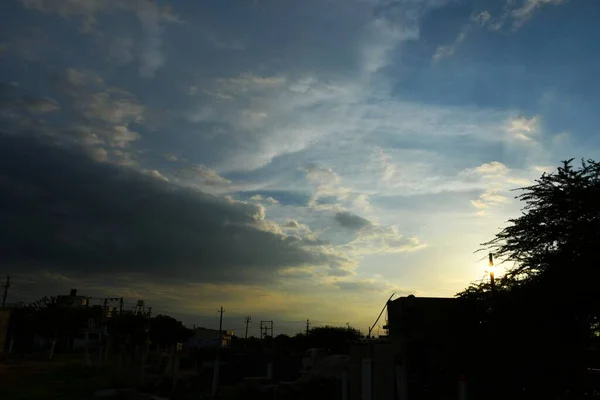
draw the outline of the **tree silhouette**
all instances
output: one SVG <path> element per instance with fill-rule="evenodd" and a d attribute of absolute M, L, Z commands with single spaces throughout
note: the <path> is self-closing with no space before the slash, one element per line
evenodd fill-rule
<path fill-rule="evenodd" d="M 322 326 L 311 329 L 307 338 L 311 347 L 317 347 L 327 349 L 333 353 L 344 353 L 348 352 L 351 345 L 359 342 L 362 337 L 358 330 L 351 327 Z"/>
<path fill-rule="evenodd" d="M 516 197 L 525 203 L 521 216 L 514 219 L 490 241 L 483 244 L 481 251 L 493 253 L 498 261 L 512 264 L 496 283 L 496 289 L 492 294 L 489 282 L 476 283 L 457 295 L 462 298 L 474 300 L 478 305 L 479 330 L 477 334 L 482 341 L 494 343 L 494 363 L 499 369 L 502 364 L 506 371 L 546 371 L 544 387 L 555 385 L 568 374 L 557 374 L 561 379 L 552 379 L 550 370 L 559 366 L 570 369 L 581 368 L 591 361 L 589 348 L 596 341 L 600 303 L 597 293 L 597 284 L 600 271 L 597 267 L 597 253 L 600 242 L 600 164 L 592 160 L 582 161 L 580 167 L 574 168 L 572 159 L 565 162 L 554 173 L 545 173 L 530 186 L 519 189 L 523 193 Z"/>

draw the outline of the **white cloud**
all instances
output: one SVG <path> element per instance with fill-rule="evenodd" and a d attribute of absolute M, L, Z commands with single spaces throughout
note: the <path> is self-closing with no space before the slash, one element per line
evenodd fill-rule
<path fill-rule="evenodd" d="M 214 169 L 201 165 L 194 165 L 182 168 L 175 173 L 180 182 L 184 184 L 198 187 L 206 191 L 212 192 L 215 189 L 227 188 L 231 183 L 231 181 L 219 175 Z"/>
<path fill-rule="evenodd" d="M 276 204 L 280 203 L 274 198 L 270 196 L 264 196 L 257 194 L 252 196 L 248 199 L 257 202 L 271 204 Z"/>
<path fill-rule="evenodd" d="M 510 14 L 513 19 L 513 28 L 516 29 L 520 28 L 525 22 L 531 18 L 536 10 L 544 5 L 548 4 L 555 5 L 559 5 L 563 4 L 567 2 L 567 0 L 525 0 L 521 7 L 513 9 Z"/>
<path fill-rule="evenodd" d="M 462 27 L 461 32 L 457 36 L 454 41 L 451 45 L 442 45 L 437 47 L 436 51 L 432 57 L 433 61 L 437 62 L 444 58 L 448 58 L 454 56 L 455 52 L 459 45 L 465 41 L 468 35 L 472 28 L 471 24 L 467 24 Z"/>
<path fill-rule="evenodd" d="M 358 194 L 354 200 L 353 205 L 353 206 L 358 209 L 366 212 L 372 210 L 372 207 L 369 200 L 368 196 L 365 194 Z"/>
<path fill-rule="evenodd" d="M 312 184 L 314 189 L 311 197 L 308 203 L 309 207 L 322 210 L 343 210 L 341 202 L 347 199 L 352 189 L 341 185 L 341 177 L 331 169 L 314 166 L 310 166 L 305 169 L 306 179 Z M 331 198 L 334 202 L 321 203 L 318 201 Z"/>
<path fill-rule="evenodd" d="M 391 157 L 381 148 L 376 148 L 375 151 L 376 154 L 379 158 L 381 164 L 382 172 L 382 181 L 388 181 L 393 178 L 396 171 L 396 166 L 393 162 Z"/>
<path fill-rule="evenodd" d="M 529 142 L 533 141 L 535 136 L 538 134 L 539 128 L 540 116 L 535 116 L 529 119 L 524 116 L 518 116 L 510 119 L 509 125 L 507 129 L 509 133 L 513 134 L 515 138 L 525 141 Z"/>
<path fill-rule="evenodd" d="M 455 51 L 455 46 L 442 45 L 437 47 L 436 51 L 432 57 L 434 61 L 435 62 L 436 62 L 444 58 L 447 58 L 453 56 Z"/>
<path fill-rule="evenodd" d="M 486 10 L 485 10 L 476 14 L 471 17 L 471 21 L 475 22 L 477 25 L 481 26 L 485 26 L 488 22 L 490 20 L 491 16 L 490 12 Z"/>
<path fill-rule="evenodd" d="M 535 165 L 532 167 L 534 171 L 540 174 L 546 173 L 547 174 L 551 173 L 555 171 L 556 167 L 548 165 Z"/>
<path fill-rule="evenodd" d="M 522 0 L 518 2 L 515 0 L 506 0 L 505 4 L 502 11 L 497 17 L 492 18 L 490 14 L 480 26 L 487 26 L 488 29 L 492 31 L 499 31 L 505 26 L 509 24 L 513 32 L 521 28 L 527 21 L 531 19 L 535 12 L 544 5 L 549 4 L 557 6 L 562 4 L 566 4 L 569 0 Z"/>
<path fill-rule="evenodd" d="M 398 227 L 394 225 L 390 226 L 373 226 L 359 230 L 355 239 L 340 247 L 351 255 L 356 256 L 370 254 L 393 253 L 397 253 L 416 250 L 424 248 L 424 244 L 420 242 L 418 238 L 411 237 L 407 237 L 399 233 Z"/>
<path fill-rule="evenodd" d="M 464 170 L 459 173 L 458 178 L 468 181 L 480 181 L 483 179 L 487 180 L 492 179 L 504 179 L 509 172 L 510 171 L 508 167 L 502 163 L 497 161 L 493 161 L 491 162 L 482 164 L 476 167 L 470 168 Z"/>
<path fill-rule="evenodd" d="M 169 179 L 160 173 L 158 170 L 154 169 L 155 170 L 143 170 L 143 171 L 154 178 L 165 181 L 169 181 Z"/>
<path fill-rule="evenodd" d="M 508 203 L 510 200 L 509 198 L 501 194 L 496 191 L 490 190 L 480 195 L 478 199 L 470 201 L 474 207 L 481 209 L 504 204 Z"/>

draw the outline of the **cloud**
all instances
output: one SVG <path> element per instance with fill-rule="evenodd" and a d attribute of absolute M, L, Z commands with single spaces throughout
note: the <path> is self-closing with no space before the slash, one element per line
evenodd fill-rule
<path fill-rule="evenodd" d="M 162 23 L 179 23 L 183 22 L 172 11 L 169 5 L 160 6 L 155 0 L 117 0 L 113 1 L 93 0 L 20 0 L 26 8 L 42 12 L 56 13 L 65 18 L 82 18 L 82 31 L 89 34 L 98 33 L 96 18 L 98 14 L 118 10 L 124 10 L 133 13 L 139 21 L 143 32 L 143 40 L 135 49 L 139 63 L 139 72 L 142 77 L 150 78 L 164 65 L 165 61 L 162 49 L 162 41 L 163 30 Z M 111 57 L 116 59 L 121 63 L 127 63 L 133 59 L 132 53 L 134 48 L 131 38 L 120 38 L 112 41 L 109 50 Z"/>
<path fill-rule="evenodd" d="M 280 203 L 274 198 L 270 196 L 263 196 L 259 194 L 257 194 L 252 196 L 248 199 L 250 200 L 258 202 L 266 203 L 271 204 L 276 204 Z"/>
<path fill-rule="evenodd" d="M 356 256 L 370 254 L 397 253 L 417 250 L 426 247 L 418 238 L 412 237 L 407 237 L 399 233 L 398 227 L 394 225 L 390 226 L 373 226 L 358 231 L 356 238 L 341 247 L 351 255 Z"/>
<path fill-rule="evenodd" d="M 479 26 L 481 27 L 485 26 L 488 22 L 490 20 L 491 16 L 490 12 L 486 10 L 485 10 L 471 16 L 471 20 Z"/>
<path fill-rule="evenodd" d="M 489 208 L 489 207 L 508 203 L 511 200 L 505 196 L 500 194 L 496 191 L 491 190 L 484 193 L 480 195 L 478 199 L 471 201 L 471 204 L 475 207 L 479 209 Z"/>
<path fill-rule="evenodd" d="M 534 171 L 540 174 L 546 173 L 547 174 L 554 172 L 555 168 L 554 166 L 548 165 L 535 165 L 532 167 Z"/>
<path fill-rule="evenodd" d="M 162 28 L 160 24 L 162 16 L 160 8 L 156 3 L 149 1 L 138 0 L 135 10 L 136 15 L 141 23 L 145 35 L 139 55 L 140 64 L 139 68 L 140 76 L 149 78 L 153 77 L 157 70 L 164 66 L 165 60 L 162 51 Z"/>
<path fill-rule="evenodd" d="M 443 45 L 437 47 L 436 51 L 432 57 L 434 61 L 435 62 L 436 62 L 444 58 L 448 58 L 454 55 L 455 50 L 455 46 Z"/>
<path fill-rule="evenodd" d="M 243 73 L 237 76 L 229 78 L 218 78 L 210 85 L 204 88 L 203 93 L 221 100 L 231 100 L 237 97 L 250 94 L 255 95 L 278 88 L 285 84 L 286 80 L 284 77 L 274 76 L 261 76 L 250 73 Z M 190 87 L 190 94 L 196 94 L 199 88 L 195 85 Z"/>
<path fill-rule="evenodd" d="M 48 97 L 41 97 L 25 96 L 21 99 L 4 101 L 0 103 L 0 108 L 6 110 L 11 110 L 12 112 L 19 113 L 23 111 L 29 114 L 41 114 L 59 111 L 60 110 L 60 106 L 56 100 Z"/>
<path fill-rule="evenodd" d="M 339 175 L 334 172 L 331 168 L 326 168 L 315 166 L 310 166 L 304 169 L 306 178 L 314 187 L 313 193 L 308 203 L 309 206 L 316 209 L 340 209 L 342 206 L 340 202 L 347 199 L 350 193 L 350 188 L 341 185 L 341 179 Z M 332 199 L 324 203 L 320 201 Z"/>
<path fill-rule="evenodd" d="M 493 161 L 489 163 L 480 164 L 481 165 L 467 171 L 486 176 L 497 175 L 506 175 L 509 169 L 502 163 L 497 161 Z"/>
<path fill-rule="evenodd" d="M 287 220 L 283 225 L 284 228 L 289 229 L 295 230 L 300 229 L 304 226 L 295 220 Z"/>
<path fill-rule="evenodd" d="M 71 101 L 70 107 L 76 118 L 65 124 L 58 121 L 53 127 L 51 135 L 61 140 L 72 141 L 84 146 L 93 146 L 104 145 L 114 148 L 121 149 L 120 153 L 115 152 L 111 153 L 114 159 L 118 159 L 120 164 L 131 163 L 134 157 L 130 154 L 124 154 L 122 150 L 130 146 L 142 137 L 135 126 L 143 122 L 147 110 L 132 93 L 116 87 L 107 85 L 95 72 L 68 68 L 59 75 L 52 78 L 56 89 L 69 97 Z"/>
<path fill-rule="evenodd" d="M 396 167 L 391 158 L 384 150 L 380 148 L 376 148 L 375 153 L 378 157 L 381 164 L 382 172 L 382 181 L 388 181 L 393 178 L 396 171 Z"/>
<path fill-rule="evenodd" d="M 332 284 L 344 291 L 361 292 L 379 292 L 387 289 L 386 284 L 382 282 L 379 282 L 371 280 L 358 280 L 354 281 L 339 281 Z"/>
<path fill-rule="evenodd" d="M 95 23 L 95 14 L 101 11 L 105 11 L 109 6 L 109 2 L 101 0 L 20 0 L 24 7 L 42 12 L 53 12 L 59 14 L 62 18 L 81 17 L 83 20 L 83 31 L 88 32 L 92 30 Z"/>
<path fill-rule="evenodd" d="M 32 97 L 26 97 L 23 101 L 28 112 L 36 114 L 39 113 L 46 113 L 60 110 L 60 107 L 57 101 L 51 98 L 47 97 L 38 97 L 40 98 Z"/>
<path fill-rule="evenodd" d="M 183 168 L 176 172 L 176 176 L 184 182 L 193 186 L 214 188 L 217 187 L 223 187 L 231 184 L 231 181 L 219 175 L 215 170 L 203 165 L 196 165 Z"/>
<path fill-rule="evenodd" d="M 435 53 L 432 57 L 434 62 L 437 62 L 444 58 L 448 58 L 453 56 L 455 52 L 459 45 L 465 41 L 469 34 L 472 28 L 472 24 L 467 24 L 462 27 L 461 32 L 457 36 L 454 41 L 451 45 L 446 45 L 438 46 Z M 486 17 L 482 16 L 481 19 Z"/>
<path fill-rule="evenodd" d="M 77 97 L 83 93 L 87 93 L 82 88 L 96 88 L 104 86 L 104 82 L 102 78 L 93 71 L 76 69 L 71 67 L 67 68 L 58 75 L 54 77 L 54 83 L 57 89 L 73 97 Z"/>
<path fill-rule="evenodd" d="M 522 27 L 533 15 L 537 9 L 546 4 L 560 5 L 568 2 L 568 0 L 524 0 L 520 7 L 515 6 L 517 2 L 514 0 L 506 0 L 503 12 L 496 18 L 492 18 L 491 14 L 487 9 L 470 16 L 471 23 L 464 25 L 452 45 L 441 45 L 436 48 L 436 51 L 432 57 L 433 61 L 437 62 L 444 58 L 452 57 L 458 47 L 467 37 L 474 25 L 480 28 L 486 27 L 491 31 L 498 31 L 502 29 L 508 19 L 512 19 L 512 30 L 515 31 Z"/>
<path fill-rule="evenodd" d="M 513 134 L 516 139 L 522 140 L 530 142 L 534 140 L 534 138 L 538 132 L 539 127 L 540 117 L 536 116 L 528 119 L 527 117 L 521 115 L 513 118 L 510 121 L 507 130 L 509 133 Z"/>
<path fill-rule="evenodd" d="M 287 267 L 324 266 L 336 270 L 344 267 L 346 260 L 331 250 L 312 245 L 305 247 L 304 240 L 270 232 L 259 228 L 265 213 L 256 205 L 227 200 L 176 186 L 161 179 L 159 171 L 149 171 L 149 175 L 103 163 L 98 163 L 79 153 L 38 140 L 31 136 L 17 136 L 0 134 L 0 195 L 5 200 L 0 206 L 0 216 L 5 222 L 1 235 L 3 264 L 20 269 L 51 269 L 55 272 L 74 273 L 90 276 L 113 274 L 143 274 L 147 277 L 212 282 L 269 281 L 278 269 Z"/>
<path fill-rule="evenodd" d="M 353 205 L 354 207 L 363 211 L 370 211 L 372 208 L 368 196 L 365 194 L 358 194 L 354 200 Z"/>
<path fill-rule="evenodd" d="M 569 0 L 525 0 L 521 7 L 516 8 L 512 9 L 510 14 L 513 19 L 513 29 L 517 29 L 521 27 L 527 21 L 531 18 L 536 10 L 540 8 L 544 5 L 549 4 L 557 6 L 565 3 Z"/>
<path fill-rule="evenodd" d="M 521 28 L 528 21 L 533 17 L 534 13 L 544 5 L 548 4 L 557 6 L 568 3 L 568 0 L 522 0 L 518 1 L 514 0 L 506 0 L 502 11 L 497 17 L 493 18 L 489 12 L 485 11 L 477 15 L 480 16 L 484 13 L 485 20 L 478 19 L 483 22 L 480 26 L 486 26 L 491 31 L 500 31 L 508 23 L 510 26 L 512 31 L 514 32 Z"/>
<path fill-rule="evenodd" d="M 84 98 L 78 98 L 75 104 L 75 109 L 79 110 L 85 118 L 111 124 L 119 124 L 133 122 L 141 122 L 146 109 L 138 103 L 134 95 L 128 92 L 114 88 L 108 88 L 101 92 L 94 93 Z"/>
<path fill-rule="evenodd" d="M 334 218 L 337 223 L 341 226 L 347 229 L 354 230 L 358 230 L 373 225 L 370 221 L 357 215 L 353 214 L 349 212 L 337 212 Z"/>

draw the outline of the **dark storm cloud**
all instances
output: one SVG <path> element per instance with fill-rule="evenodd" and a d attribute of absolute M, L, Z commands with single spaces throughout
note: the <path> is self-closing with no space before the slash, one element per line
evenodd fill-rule
<path fill-rule="evenodd" d="M 353 230 L 357 230 L 362 228 L 367 227 L 372 225 L 370 221 L 366 219 L 352 213 L 348 212 L 337 212 L 334 218 L 338 224 L 345 228 Z"/>
<path fill-rule="evenodd" d="M 260 206 L 236 202 L 183 188 L 134 170 L 91 160 L 82 153 L 42 141 L 31 136 L 0 133 L 0 260 L 6 265 L 21 272 L 42 267 L 53 271 L 86 274 L 141 273 L 150 278 L 169 278 L 215 282 L 267 280 L 275 276 L 278 268 L 317 264 L 334 264 L 341 261 L 314 248 L 307 249 L 302 241 L 258 228 L 265 213 Z"/>

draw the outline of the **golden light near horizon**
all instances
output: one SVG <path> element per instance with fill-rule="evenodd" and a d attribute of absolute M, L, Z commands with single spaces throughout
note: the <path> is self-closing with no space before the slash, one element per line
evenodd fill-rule
<path fill-rule="evenodd" d="M 500 277 L 504 273 L 506 272 L 506 268 L 502 265 L 497 265 L 494 263 L 493 256 L 491 259 L 488 255 L 488 264 L 482 264 L 484 263 L 479 264 L 482 272 L 484 275 L 484 279 L 490 279 L 490 276 L 493 274 L 496 279 Z"/>

